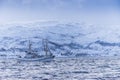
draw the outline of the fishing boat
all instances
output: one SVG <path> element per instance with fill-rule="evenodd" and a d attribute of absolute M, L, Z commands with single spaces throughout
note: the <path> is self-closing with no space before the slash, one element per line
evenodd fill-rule
<path fill-rule="evenodd" d="M 47 61 L 54 59 L 55 56 L 52 54 L 48 46 L 48 40 L 47 39 L 43 39 L 42 42 L 43 45 L 44 55 L 39 55 L 36 51 L 32 50 L 32 44 L 30 40 L 29 43 L 28 50 L 24 52 L 26 52 L 26 54 L 23 58 L 21 57 L 18 58 L 18 60 L 27 61 L 44 61 L 49 60 Z"/>

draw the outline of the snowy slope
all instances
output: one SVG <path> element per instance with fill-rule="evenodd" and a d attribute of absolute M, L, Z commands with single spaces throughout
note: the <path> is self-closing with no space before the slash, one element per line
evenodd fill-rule
<path fill-rule="evenodd" d="M 93 56 L 97 55 L 102 56 L 119 55 L 120 53 L 120 30 L 119 26 L 100 26 L 88 25 L 77 23 L 63 23 L 51 21 L 52 22 L 41 22 L 22 24 L 17 24 L 1 25 L 0 28 L 0 53 L 2 56 L 4 52 L 5 53 L 15 55 L 24 55 L 24 52 L 27 48 L 28 40 L 31 40 L 33 44 L 33 48 L 39 52 L 40 53 L 42 53 L 42 46 L 41 39 L 48 39 L 49 41 L 49 45 L 52 52 L 57 56 L 86 56 L 90 55 Z"/>

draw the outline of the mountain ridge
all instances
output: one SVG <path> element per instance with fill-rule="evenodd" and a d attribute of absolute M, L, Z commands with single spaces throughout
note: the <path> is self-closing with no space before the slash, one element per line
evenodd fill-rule
<path fill-rule="evenodd" d="M 13 55 L 15 54 L 19 54 L 22 55 L 26 53 L 23 52 L 27 49 L 28 40 L 31 40 L 33 44 L 33 48 L 39 52 L 40 53 L 42 53 L 42 40 L 40 39 L 48 39 L 49 41 L 49 46 L 52 52 L 57 56 L 74 56 L 78 55 L 80 56 L 87 55 L 92 56 L 96 55 L 101 56 L 110 56 L 119 55 L 120 51 L 120 43 L 119 41 L 120 37 L 119 31 L 120 31 L 119 27 L 105 27 L 89 25 L 90 26 L 77 23 L 66 23 L 50 22 L 46 22 L 42 23 L 36 22 L 38 23 L 24 24 L 9 25 L 1 26 L 0 29 L 1 33 L 0 38 L 0 51 L 1 55 L 3 53 L 8 52 L 8 54 L 14 52 Z M 24 53 L 22 54 L 19 53 Z"/>

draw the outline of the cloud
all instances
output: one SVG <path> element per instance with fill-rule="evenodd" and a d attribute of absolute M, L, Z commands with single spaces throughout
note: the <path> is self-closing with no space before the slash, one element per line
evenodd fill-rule
<path fill-rule="evenodd" d="M 119 20 L 117 19 L 120 15 L 119 16 L 120 11 L 119 8 L 120 6 L 118 5 L 120 2 L 119 0 L 0 0 L 0 21 L 10 22 L 11 21 L 18 21 L 39 20 L 43 19 L 46 20 L 55 20 L 53 19 L 62 20 L 68 20 L 79 21 L 83 21 L 91 23 L 98 21 L 98 22 L 102 22 L 102 21 L 106 22 L 111 20 L 112 23 L 113 21 L 113 20 L 117 22 Z"/>

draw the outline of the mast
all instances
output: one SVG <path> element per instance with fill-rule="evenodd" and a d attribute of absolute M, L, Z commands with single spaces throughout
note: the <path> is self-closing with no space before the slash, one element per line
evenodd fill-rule
<path fill-rule="evenodd" d="M 46 52 L 45 50 L 46 53 L 46 57 L 48 55 L 48 51 L 47 44 L 47 40 L 45 38 L 45 46 Z"/>
<path fill-rule="evenodd" d="M 43 39 L 43 45 L 46 57 L 47 56 L 49 55 L 48 52 L 49 51 L 48 46 L 48 40 L 47 39 Z"/>
<path fill-rule="evenodd" d="M 29 45 L 28 52 L 31 53 L 32 53 L 32 44 L 30 40 L 29 41 Z"/>

